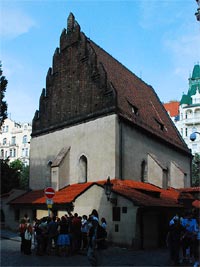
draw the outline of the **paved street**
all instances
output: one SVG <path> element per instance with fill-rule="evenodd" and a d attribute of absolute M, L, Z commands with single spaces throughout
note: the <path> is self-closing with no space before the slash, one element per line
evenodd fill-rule
<path fill-rule="evenodd" d="M 47 256 L 36 256 L 34 252 L 30 255 L 24 255 L 20 253 L 20 243 L 13 240 L 7 239 L 1 239 L 1 266 L 64 266 L 88 266 L 89 264 L 86 255 L 77 254 L 69 257 Z M 101 262 L 101 266 L 167 266 L 168 258 L 168 254 L 165 249 L 142 251 L 135 251 L 121 248 L 117 247 L 111 247 L 103 251 L 100 257 Z"/>
<path fill-rule="evenodd" d="M 79 254 L 68 257 L 48 256 L 36 256 L 34 250 L 31 255 L 25 255 L 20 253 L 20 239 L 16 233 L 14 233 L 2 230 L 1 235 L 1 266 L 52 266 L 89 266 L 86 254 Z M 102 251 L 100 257 L 100 265 L 103 266 L 169 266 L 169 260 L 168 253 L 167 249 L 145 250 L 133 250 L 112 246 L 107 249 Z"/>

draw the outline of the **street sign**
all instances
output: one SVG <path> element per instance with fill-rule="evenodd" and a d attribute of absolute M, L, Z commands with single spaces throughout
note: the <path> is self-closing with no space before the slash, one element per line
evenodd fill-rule
<path fill-rule="evenodd" d="M 53 199 L 51 199 L 47 198 L 46 200 L 46 204 L 49 205 L 53 205 Z"/>
<path fill-rule="evenodd" d="M 46 197 L 50 199 L 54 197 L 55 193 L 55 190 L 51 187 L 47 187 L 44 191 Z"/>

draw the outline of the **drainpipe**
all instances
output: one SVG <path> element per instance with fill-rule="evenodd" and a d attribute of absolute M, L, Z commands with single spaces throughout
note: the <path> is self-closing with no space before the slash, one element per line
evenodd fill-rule
<path fill-rule="evenodd" d="M 122 124 L 119 118 L 119 177 L 122 181 L 123 179 L 123 129 Z"/>

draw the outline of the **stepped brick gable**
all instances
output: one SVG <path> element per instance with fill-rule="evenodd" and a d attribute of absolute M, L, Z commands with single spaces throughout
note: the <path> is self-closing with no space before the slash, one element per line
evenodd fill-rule
<path fill-rule="evenodd" d="M 63 30 L 60 39 L 60 48 L 57 48 L 53 57 L 53 66 L 48 71 L 46 79 L 46 89 L 43 89 L 40 99 L 39 111 L 36 112 L 33 122 L 33 135 L 39 133 L 45 132 L 54 129 L 65 126 L 67 124 L 73 123 L 106 113 L 110 112 L 115 108 L 116 104 L 115 90 L 107 79 L 107 75 L 102 65 L 102 64 L 97 65 L 97 56 L 84 34 L 80 32 L 80 27 L 74 19 L 74 15 L 69 14 L 67 31 Z"/>
<path fill-rule="evenodd" d="M 39 111 L 36 111 L 33 121 L 33 136 L 37 136 L 52 131 L 97 117 L 114 113 L 129 121 L 135 126 L 164 141 L 174 145 L 188 153 L 188 148 L 173 124 L 155 92 L 153 88 L 144 82 L 92 41 L 86 37 L 84 33 L 80 31 L 80 27 L 71 13 L 68 18 L 67 29 L 64 29 L 60 37 L 60 47 L 56 49 L 53 58 L 53 63 L 47 74 L 46 81 L 46 89 L 43 89 L 40 99 L 39 106 Z"/>

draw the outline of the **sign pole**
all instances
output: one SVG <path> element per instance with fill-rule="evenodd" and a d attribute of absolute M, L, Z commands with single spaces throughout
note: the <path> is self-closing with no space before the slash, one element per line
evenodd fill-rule
<path fill-rule="evenodd" d="M 46 202 L 48 210 L 48 216 L 49 218 L 51 214 L 51 210 L 53 203 L 53 198 L 55 194 L 55 190 L 51 187 L 49 187 L 44 190 L 44 191 L 46 198 Z"/>

